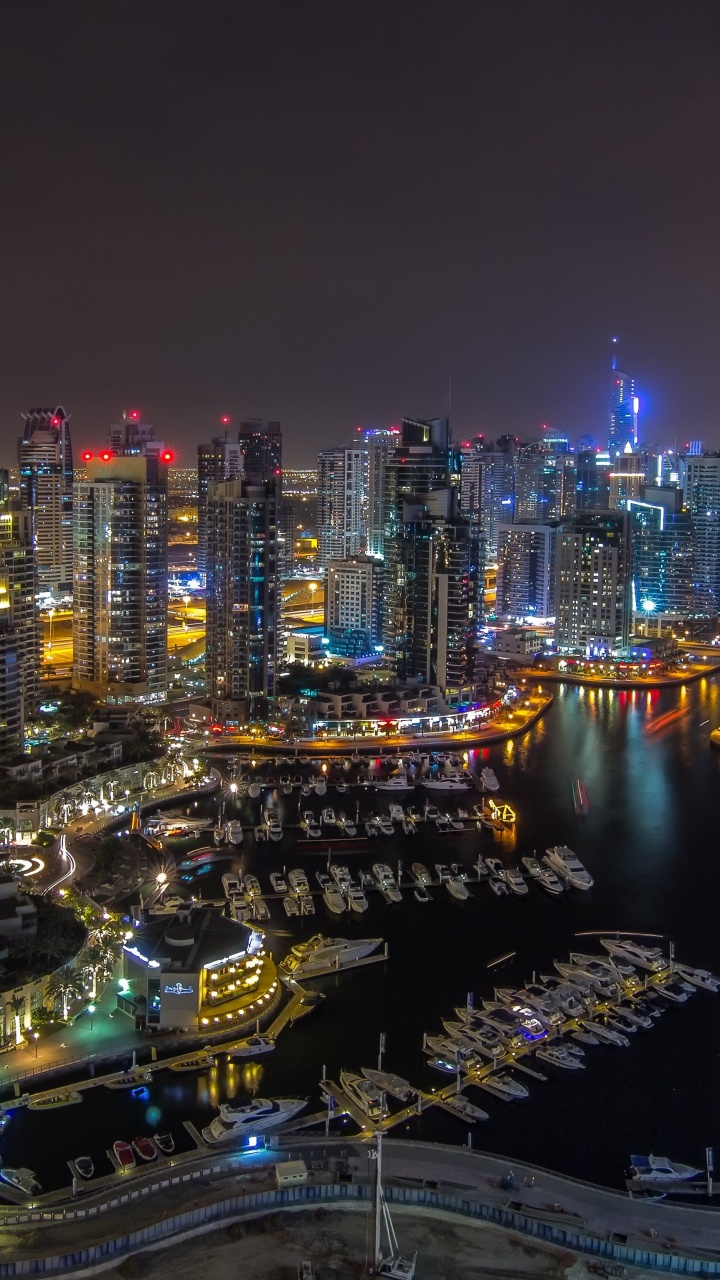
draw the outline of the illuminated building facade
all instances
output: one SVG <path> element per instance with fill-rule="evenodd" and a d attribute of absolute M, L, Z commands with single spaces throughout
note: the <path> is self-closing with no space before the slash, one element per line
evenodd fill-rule
<path fill-rule="evenodd" d="M 35 408 L 26 413 L 23 434 L 18 443 L 18 458 L 21 504 L 32 512 L 33 530 L 38 591 L 58 595 L 69 592 L 72 586 L 73 542 L 73 460 L 68 416 L 62 406 L 51 408 Z"/>
<path fill-rule="evenodd" d="M 73 652 L 73 688 L 89 692 L 108 703 L 158 700 L 166 695 L 167 680 L 167 466 L 173 455 L 155 442 L 129 429 L 124 443 L 115 438 L 123 452 L 106 449 L 96 456 L 84 454 L 87 480 L 75 484 Z"/>
<path fill-rule="evenodd" d="M 253 714 L 259 699 L 274 698 L 277 688 L 279 582 L 278 578 L 278 501 L 274 476 L 262 483 L 237 479 L 209 485 L 207 501 L 206 622 L 206 660 L 207 684 L 215 716 L 221 721 L 245 719 Z"/>
<path fill-rule="evenodd" d="M 713 595 L 699 584 L 696 566 L 697 557 L 695 533 L 691 516 L 683 508 L 681 490 L 674 486 L 646 486 L 640 499 L 629 499 L 627 507 L 631 521 L 632 553 L 633 607 L 636 617 L 643 618 L 647 633 L 655 629 L 660 634 L 664 624 L 678 623 L 689 616 L 707 616 L 713 613 Z"/>
<path fill-rule="evenodd" d="M 595 653 L 627 646 L 631 619 L 631 549 L 629 516 L 624 510 L 604 513 L 585 513 L 561 524 L 556 533 L 556 565 L 555 642 L 560 648 L 583 649 Z"/>
<path fill-rule="evenodd" d="M 36 583 L 32 511 L 12 501 L 10 497 L 7 471 L 0 471 L 0 608 L 7 611 L 6 628 L 14 634 L 17 653 L 23 716 L 23 720 L 33 711 L 37 700 L 40 659 L 39 633 L 35 605 Z"/>
<path fill-rule="evenodd" d="M 317 514 L 318 556 L 320 568 L 325 569 L 331 559 L 341 560 L 362 553 L 364 539 L 363 518 L 364 462 L 362 448 L 353 446 L 339 446 L 323 450 L 318 456 L 318 495 Z"/>
<path fill-rule="evenodd" d="M 373 557 L 358 557 L 340 561 L 330 561 L 327 566 L 325 614 L 325 635 L 329 642 L 328 652 L 345 656 L 358 656 L 368 654 L 382 646 L 382 615 L 384 572 L 383 562 Z"/>
<path fill-rule="evenodd" d="M 701 587 L 711 592 L 714 598 L 714 610 L 716 615 L 720 610 L 720 453 L 706 453 L 702 455 L 687 455 L 683 457 L 681 474 L 685 505 L 692 519 L 696 537 L 697 557 L 696 567 L 697 579 Z"/>
<path fill-rule="evenodd" d="M 528 524 L 500 524 L 498 535 L 498 561 L 495 612 L 498 617 L 504 619 L 546 618 L 554 615 L 555 601 L 555 562 L 556 526 L 526 523 Z"/>
<path fill-rule="evenodd" d="M 635 385 L 633 377 L 629 374 L 621 371 L 617 366 L 617 340 L 614 338 L 611 376 L 609 432 L 608 437 L 608 448 L 612 458 L 624 452 L 627 446 L 634 452 L 638 446 L 638 424 L 639 400 L 635 393 Z"/>
<path fill-rule="evenodd" d="M 207 548 L 207 498 L 209 485 L 237 478 L 241 475 L 243 459 L 240 444 L 231 440 L 226 433 L 223 437 L 214 437 L 210 442 L 198 445 L 198 543 L 197 562 L 198 572 L 204 576 L 206 572 Z"/>

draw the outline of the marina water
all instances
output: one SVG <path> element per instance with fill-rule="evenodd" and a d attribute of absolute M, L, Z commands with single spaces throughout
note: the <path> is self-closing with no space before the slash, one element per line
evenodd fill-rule
<path fill-rule="evenodd" d="M 428 1066 L 422 1051 L 423 1032 L 441 1032 L 441 1021 L 472 992 L 477 1003 L 497 986 L 521 985 L 535 974 L 553 973 L 553 958 L 566 958 L 568 950 L 601 951 L 597 938 L 576 938 L 577 933 L 621 930 L 661 934 L 674 942 L 676 959 L 720 973 L 720 753 L 709 748 L 709 728 L 720 724 L 720 681 L 710 678 L 677 691 L 625 691 L 556 686 L 552 710 L 524 738 L 470 754 L 470 768 L 493 767 L 501 783 L 498 795 L 518 812 L 515 831 L 497 836 L 470 823 L 465 834 L 440 836 L 433 826 L 420 826 L 417 837 L 379 838 L 350 850 L 335 841 L 336 857 L 356 874 L 376 861 L 409 864 L 462 861 L 469 871 L 479 852 L 513 861 L 553 844 L 570 844 L 596 880 L 589 894 L 570 890 L 554 901 L 531 883 L 527 896 L 495 898 L 485 883 L 471 886 L 471 900 L 455 902 L 444 888 L 432 887 L 433 902 L 422 904 L 406 889 L 402 905 L 391 907 L 374 891 L 364 917 L 331 916 L 318 896 L 314 918 L 286 920 L 279 900 L 272 901 L 267 943 L 279 960 L 297 940 L 319 931 L 332 936 L 382 936 L 391 948 L 388 962 L 315 980 L 310 984 L 327 996 L 320 1009 L 281 1033 L 276 1051 L 257 1062 L 225 1063 L 199 1076 L 160 1071 L 143 1097 L 100 1088 L 85 1093 L 83 1104 L 44 1114 L 17 1109 L 0 1145 L 5 1163 L 32 1167 L 47 1190 L 70 1182 L 66 1159 L 91 1153 L 98 1173 L 110 1172 L 102 1153 L 117 1139 L 170 1129 L 180 1150 L 191 1145 L 181 1121 L 206 1125 L 221 1100 L 247 1094 L 308 1096 L 311 1112 L 320 1109 L 318 1084 L 324 1064 L 330 1076 L 376 1064 L 379 1032 L 387 1032 L 386 1067 L 428 1091 L 449 1081 Z M 470 1089 L 467 1095 L 491 1114 L 471 1130 L 473 1146 L 517 1160 L 620 1188 L 630 1152 L 652 1152 L 703 1165 L 705 1146 L 720 1144 L 720 997 L 699 991 L 683 1006 L 668 1005 L 652 1030 L 636 1032 L 629 1048 L 587 1047 L 584 1072 L 547 1072 L 546 1083 L 523 1078 L 531 1096 L 518 1106 Z M 192 884 L 206 896 L 220 892 L 220 873 L 242 863 L 269 890 L 269 872 L 303 865 L 315 889 L 315 873 L 328 859 L 297 831 L 288 829 L 281 844 L 256 844 L 248 830 L 235 862 L 226 861 Z M 465 1144 L 467 1125 L 434 1107 L 393 1135 Z M 301 798 L 302 809 L 330 805 L 354 819 L 356 809 L 386 811 L 393 796 L 354 787 L 341 796 L 330 785 L 325 797 Z M 258 821 L 260 801 L 226 801 L 226 817 L 241 815 L 246 826 Z M 276 798 L 282 823 L 297 823 L 298 789 Z M 441 810 L 471 805 L 478 796 L 429 794 Z M 582 778 L 590 804 L 586 817 L 574 814 L 571 787 Z M 421 809 L 427 792 L 397 796 Z M 654 733 L 654 723 L 673 709 L 681 713 Z M 216 799 L 192 810 L 217 814 Z M 263 769 L 277 778 L 286 768 L 272 763 Z"/>

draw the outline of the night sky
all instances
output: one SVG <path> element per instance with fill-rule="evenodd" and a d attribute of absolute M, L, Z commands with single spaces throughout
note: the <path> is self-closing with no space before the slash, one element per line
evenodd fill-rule
<path fill-rule="evenodd" d="M 188 463 L 225 414 L 281 419 L 289 465 L 311 464 L 319 447 L 347 437 L 356 424 L 380 425 L 447 412 L 450 374 L 454 434 L 512 432 L 531 438 L 542 425 L 606 437 L 611 335 L 620 335 L 623 366 L 635 373 L 642 399 L 641 437 L 671 445 L 693 437 L 720 444 L 718 325 L 720 302 L 720 4 L 715 0 L 383 0 L 52 0 L 5 0 L 0 8 L 0 410 L 2 463 L 13 463 L 21 412 L 31 405 L 64 404 L 78 448 L 101 443 L 123 408 L 137 407 Z"/>

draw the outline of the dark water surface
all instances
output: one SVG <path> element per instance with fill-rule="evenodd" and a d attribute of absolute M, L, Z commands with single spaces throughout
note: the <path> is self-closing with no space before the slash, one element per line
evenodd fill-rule
<path fill-rule="evenodd" d="M 145 1098 L 92 1089 L 81 1105 L 43 1115 L 18 1110 L 0 1144 L 6 1164 L 32 1166 L 47 1189 L 69 1182 L 66 1158 L 86 1153 L 95 1155 L 97 1172 L 110 1171 L 100 1154 L 117 1139 L 172 1128 L 179 1148 L 189 1144 L 181 1120 L 207 1124 L 218 1102 L 246 1091 L 309 1097 L 311 1110 L 319 1109 L 318 1083 L 323 1065 L 336 1080 L 340 1069 L 375 1065 L 379 1032 L 387 1032 L 386 1066 L 426 1089 L 449 1079 L 427 1067 L 422 1051 L 423 1031 L 441 1032 L 441 1022 L 472 990 L 477 1004 L 496 984 L 514 985 L 551 970 L 553 958 L 565 958 L 579 931 L 625 929 L 662 934 L 675 942 L 677 958 L 720 974 L 720 753 L 709 748 L 709 728 L 720 724 L 720 682 L 710 678 L 681 691 L 626 692 L 557 686 L 554 707 L 523 739 L 470 755 L 471 768 L 491 764 L 501 781 L 500 793 L 519 813 L 515 834 L 498 837 L 486 831 L 440 838 L 434 828 L 415 837 L 380 838 L 340 857 L 355 871 L 376 861 L 464 862 L 469 868 L 479 852 L 503 856 L 508 863 L 557 843 L 573 846 L 596 879 L 590 893 L 567 892 L 556 902 L 531 885 L 528 896 L 496 899 L 485 884 L 471 887 L 472 900 L 460 904 L 435 887 L 431 904 L 422 905 L 407 891 L 401 906 L 389 907 L 374 893 L 364 918 L 332 917 L 317 898 L 315 918 L 286 921 L 276 900 L 267 942 L 279 959 L 294 940 L 318 931 L 335 936 L 383 936 L 391 946 L 389 962 L 312 982 L 328 998 L 318 1011 L 282 1033 L 275 1053 L 256 1064 L 221 1065 L 202 1076 L 158 1072 Z M 510 1105 L 474 1089 L 468 1095 L 490 1113 L 490 1121 L 473 1129 L 474 1146 L 618 1187 L 631 1152 L 655 1153 L 702 1165 L 705 1145 L 720 1144 L 720 996 L 698 991 L 685 1006 L 669 1006 L 653 1028 L 633 1035 L 630 1048 L 587 1047 L 584 1072 L 547 1072 L 546 1084 L 519 1076 L 531 1091 L 526 1103 Z M 248 832 L 242 849 L 244 869 L 257 873 L 266 890 L 270 871 L 304 864 L 311 880 L 327 858 L 290 832 L 280 845 L 255 845 Z M 442 1112 L 433 1110 L 395 1135 L 465 1143 L 467 1126 Z M 354 818 L 358 798 L 362 809 L 386 810 L 392 795 L 355 790 L 339 796 L 331 785 L 326 796 L 300 801 L 318 813 L 325 802 Z M 572 813 L 571 782 L 578 777 L 584 781 L 591 809 L 585 818 Z M 228 860 L 192 884 L 208 896 L 217 891 Z M 298 792 L 278 800 L 282 820 L 296 822 Z M 241 801 L 244 821 L 256 821 L 260 802 Z M 674 708 L 683 713 L 656 733 L 653 722 Z M 464 803 L 462 798 L 429 795 L 441 809 Z M 488 962 L 512 950 L 515 958 L 489 971 Z M 580 949 L 601 950 L 591 938 Z M 421 808 L 425 792 L 409 797 Z M 265 766 L 278 778 L 284 766 Z"/>

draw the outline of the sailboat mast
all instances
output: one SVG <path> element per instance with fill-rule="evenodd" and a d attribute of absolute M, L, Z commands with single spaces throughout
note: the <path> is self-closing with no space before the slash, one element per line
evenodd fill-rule
<path fill-rule="evenodd" d="M 382 1132 L 378 1129 L 376 1133 L 376 1159 L 375 1182 L 374 1217 L 374 1235 L 373 1258 L 374 1271 L 378 1270 L 382 1261 L 381 1237 L 382 1217 Z"/>

